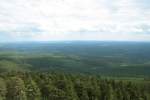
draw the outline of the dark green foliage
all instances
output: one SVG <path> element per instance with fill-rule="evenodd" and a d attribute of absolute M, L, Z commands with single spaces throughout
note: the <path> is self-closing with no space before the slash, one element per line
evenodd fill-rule
<path fill-rule="evenodd" d="M 25 87 L 24 82 L 22 79 L 16 76 L 17 77 L 12 77 L 8 78 L 7 87 L 8 92 L 7 90 L 7 97 L 6 95 L 7 100 L 27 100 Z"/>
<path fill-rule="evenodd" d="M 129 77 L 127 76 L 142 77 L 149 77 L 150 75 L 150 42 L 147 43 L 143 42 L 109 42 L 91 41 L 87 41 L 83 42 L 79 41 L 70 42 L 72 41 L 68 41 L 64 42 L 49 42 L 39 43 L 41 42 L 35 43 L 18 43 L 2 44 L 0 47 L 0 72 L 21 71 L 53 71 L 57 71 L 75 73 L 97 74 L 103 75 L 106 76 L 124 76 Z"/>
<path fill-rule="evenodd" d="M 0 48 L 0 100 L 150 100 L 150 62 L 150 43 L 118 42 L 87 42 L 76 42 L 38 43 L 3 44 Z M 91 75 L 95 75 L 110 76 L 117 77 L 117 79 L 110 78 L 108 79 L 104 79 L 97 76 L 89 76 Z M 124 77 L 131 78 L 129 80 L 118 79 L 121 78 Z M 69 73 L 74 73 L 72 74 L 63 74 L 60 72 Z M 143 80 L 136 80 L 139 76 Z M 59 73 L 49 73 L 54 71 Z M 83 73 L 85 75 L 79 75 Z"/>
<path fill-rule="evenodd" d="M 7 92 L 5 80 L 2 78 L 0 78 L 0 100 L 5 100 L 6 98 L 6 94 Z"/>
<path fill-rule="evenodd" d="M 25 80 L 26 93 L 27 97 L 28 100 L 40 100 L 41 95 L 40 90 L 35 81 L 30 78 L 27 80 Z"/>
<path fill-rule="evenodd" d="M 141 82 L 137 81 L 138 82 L 132 81 L 123 80 L 105 79 L 98 77 L 100 76 L 79 75 L 73 74 L 43 73 L 42 72 L 36 73 L 32 73 L 13 72 L 11 73 L 6 73 L 0 74 L 0 100 L 149 100 L 150 91 L 148 87 L 150 84 L 149 80 Z"/>

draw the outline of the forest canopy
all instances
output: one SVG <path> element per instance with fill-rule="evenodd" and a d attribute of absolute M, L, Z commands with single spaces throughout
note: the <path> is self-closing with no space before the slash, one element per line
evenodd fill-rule
<path fill-rule="evenodd" d="M 14 72 L 10 73 L 4 73 L 0 75 L 0 100 L 149 100 L 150 92 L 150 81 L 136 81 L 122 80 L 118 80 L 103 78 L 99 76 L 86 75 L 82 74 L 75 74 L 55 73 L 27 73 L 17 72 Z"/>

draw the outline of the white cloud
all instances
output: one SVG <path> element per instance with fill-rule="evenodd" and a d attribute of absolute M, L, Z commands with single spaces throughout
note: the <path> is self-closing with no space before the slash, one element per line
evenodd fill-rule
<path fill-rule="evenodd" d="M 0 31 L 4 31 L 11 37 L 17 40 L 26 40 L 30 39 L 37 40 L 54 40 L 77 39 L 81 39 L 86 38 L 85 39 L 104 40 L 102 39 L 109 40 L 150 40 L 150 34 L 148 34 L 150 27 L 150 7 L 145 6 L 147 2 L 141 4 L 139 0 L 112 0 L 114 1 L 106 0 L 37 0 L 0 0 Z M 143 28 L 143 26 L 147 26 L 147 29 Z M 85 30 L 84 35 L 81 31 Z"/>

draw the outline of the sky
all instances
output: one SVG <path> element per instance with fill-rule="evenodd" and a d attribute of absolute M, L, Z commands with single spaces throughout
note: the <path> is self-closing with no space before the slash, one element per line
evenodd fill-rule
<path fill-rule="evenodd" d="M 0 42 L 23 41 L 45 41 L 66 40 L 103 40 L 126 41 L 150 41 L 150 0 L 0 0 Z"/>

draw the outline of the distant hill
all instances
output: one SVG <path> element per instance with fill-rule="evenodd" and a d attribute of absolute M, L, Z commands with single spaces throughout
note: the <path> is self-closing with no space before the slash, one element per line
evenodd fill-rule
<path fill-rule="evenodd" d="M 98 74 L 103 75 L 124 76 L 150 76 L 150 43 L 148 42 L 110 42 L 88 41 L 83 42 L 79 41 L 70 42 L 72 41 L 70 41 L 67 41 L 63 42 L 54 42 L 24 43 L 10 43 L 0 44 L 0 68 L 1 72 L 6 71 L 57 71 L 61 71 L 79 73 Z"/>

